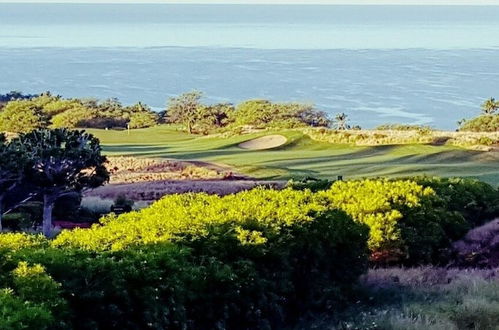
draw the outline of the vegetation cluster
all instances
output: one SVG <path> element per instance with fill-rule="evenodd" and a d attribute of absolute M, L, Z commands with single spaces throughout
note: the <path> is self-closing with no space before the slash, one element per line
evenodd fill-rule
<path fill-rule="evenodd" d="M 275 103 L 265 100 L 253 100 L 245 101 L 235 106 L 228 103 L 223 103 L 208 105 L 201 102 L 202 93 L 195 91 L 170 98 L 165 111 L 158 113 L 140 102 L 126 107 L 115 98 L 100 101 L 93 99 L 66 99 L 59 96 L 55 96 L 48 92 L 37 95 L 27 95 L 17 92 L 13 92 L 0 96 L 0 131 L 12 133 L 23 133 L 42 128 L 99 128 L 103 129 L 112 128 L 131 129 L 151 127 L 163 123 L 180 124 L 190 133 L 206 134 L 228 129 L 234 129 L 249 126 L 256 128 L 268 128 L 272 127 L 287 128 L 309 126 L 329 126 L 331 122 L 325 113 L 317 110 L 311 104 L 295 103 Z"/>
<path fill-rule="evenodd" d="M 216 131 L 225 130 L 241 130 L 247 126 L 257 129 L 268 128 L 290 128 L 310 126 L 315 127 L 326 127 L 332 123 L 324 112 L 316 110 L 313 105 L 300 103 L 274 103 L 267 100 L 251 100 L 245 101 L 235 106 L 231 104 L 223 103 L 211 105 L 206 105 L 201 103 L 202 93 L 194 91 L 170 99 L 166 111 L 166 122 L 183 125 L 189 133 L 201 133 L 205 134 Z"/>
<path fill-rule="evenodd" d="M 0 106 L 0 131 L 12 133 L 27 133 L 36 129 L 51 128 L 137 128 L 143 128 L 153 126 L 158 123 L 158 114 L 142 103 L 124 107 L 117 99 L 111 99 L 100 101 L 93 99 L 66 99 L 47 92 L 39 95 L 24 95 L 16 93 L 11 93 L 0 98 L 9 100 Z"/>
<path fill-rule="evenodd" d="M 106 167 L 110 174 L 110 183 L 130 183 L 155 181 L 193 179 L 219 179 L 224 178 L 226 174 L 220 171 L 196 165 L 192 163 L 172 160 L 165 160 L 150 158 L 124 157 L 108 157 Z"/>
<path fill-rule="evenodd" d="M 493 97 L 483 102 L 481 108 L 482 111 L 480 115 L 476 117 L 469 120 L 464 119 L 459 122 L 459 131 L 484 132 L 499 132 L 499 101 L 496 101 Z"/>
<path fill-rule="evenodd" d="M 98 139 L 83 131 L 62 129 L 48 130 L 43 129 L 21 134 L 10 140 L 6 139 L 5 135 L 0 135 L 0 230 L 2 226 L 2 216 L 6 199 L 12 195 L 17 195 L 17 200 L 11 198 L 11 204 L 18 205 L 24 204 L 36 196 L 43 206 L 43 233 L 47 236 L 51 235 L 52 227 L 52 218 L 56 202 L 62 198 L 81 193 L 84 189 L 98 187 L 109 180 L 109 174 L 105 166 L 106 158 L 101 155 L 101 148 Z"/>
<path fill-rule="evenodd" d="M 450 145 L 469 148 L 478 148 L 481 150 L 487 150 L 492 146 L 499 144 L 499 132 L 466 132 L 462 131 L 454 132 L 449 132 L 419 128 L 415 129 L 389 129 L 390 126 L 384 126 L 382 130 L 336 130 L 317 128 L 307 128 L 302 131 L 315 140 L 328 143 L 341 144 L 367 145 L 371 146 L 376 145 L 417 144 Z"/>
<path fill-rule="evenodd" d="M 308 189 L 305 182 L 297 187 L 278 190 L 260 188 L 222 197 L 204 194 L 184 194 L 167 196 L 145 209 L 119 215 L 108 215 L 90 229 L 63 230 L 54 240 L 22 233 L 1 234 L 0 285 L 5 289 L 0 304 L 6 320 L 19 319 L 36 307 L 39 312 L 31 314 L 40 328 L 186 328 L 258 328 L 293 324 L 303 312 L 325 309 L 334 314 L 350 303 L 358 277 L 366 271 L 369 263 L 380 265 L 393 264 L 408 265 L 445 262 L 450 257 L 446 252 L 452 241 L 459 239 L 470 229 L 498 212 L 499 191 L 486 184 L 472 179 L 443 179 L 422 177 L 402 180 L 379 179 L 331 182 L 320 187 L 314 181 L 315 193 Z M 16 275 L 35 272 L 37 280 L 18 282 Z M 31 286 L 35 281 L 42 281 L 50 289 L 40 290 L 41 285 Z M 24 295 L 30 290 L 36 290 L 36 294 Z"/>

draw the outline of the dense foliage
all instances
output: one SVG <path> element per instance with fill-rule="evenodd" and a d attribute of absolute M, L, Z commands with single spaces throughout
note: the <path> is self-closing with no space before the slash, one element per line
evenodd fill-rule
<path fill-rule="evenodd" d="M 25 207 L 28 200 L 39 194 L 43 207 L 43 233 L 48 236 L 52 230 L 52 216 L 56 202 L 60 202 L 62 197 L 76 196 L 77 206 L 80 202 L 79 194 L 85 189 L 98 187 L 108 181 L 109 174 L 104 164 L 107 160 L 101 153 L 101 148 L 98 139 L 84 131 L 61 129 L 48 130 L 42 129 L 26 133 L 22 133 L 8 142 L 4 135 L 0 135 L 0 216 L 4 212 L 4 203 L 7 196 L 16 188 L 20 196 L 10 206 L 14 208 Z M 38 207 L 26 208 L 31 211 L 8 215 L 10 229 L 19 229 L 25 227 L 26 222 L 32 221 L 31 216 Z M 70 210 L 65 210 L 68 215 L 77 208 L 74 204 Z M 2 217 L 0 217 L 0 229 L 2 229 Z M 71 203 L 76 198 L 70 198 Z"/>
<path fill-rule="evenodd" d="M 39 95 L 30 95 L 26 96 L 14 94 L 10 95 L 2 108 L 0 104 L 0 131 L 16 133 L 29 132 L 36 129 L 45 128 L 73 128 L 77 127 L 100 128 L 127 128 L 141 128 L 153 126 L 158 123 L 158 115 L 148 107 L 140 103 L 130 106 L 124 106 L 116 99 L 110 99 L 102 101 L 79 99 L 66 99 L 59 96 L 55 96 L 47 92 Z"/>
<path fill-rule="evenodd" d="M 140 240 L 127 247 L 123 245 L 118 251 L 104 251 L 96 246 L 92 250 L 61 246 L 62 241 L 40 242 L 22 235 L 15 238 L 30 243 L 31 247 L 21 248 L 11 242 L 14 236 L 4 239 L 6 248 L 13 249 L 0 267 L 3 272 L 22 262 L 42 265 L 54 280 L 60 284 L 71 313 L 69 318 L 60 317 L 58 322 L 72 322 L 73 328 L 88 329 L 103 328 L 108 329 L 155 328 L 190 329 L 225 328 L 268 328 L 293 322 L 304 311 L 316 308 L 337 309 L 339 303 L 345 300 L 353 283 L 367 269 L 367 228 L 354 222 L 344 212 L 332 211 L 302 218 L 295 221 L 285 213 L 273 213 L 275 222 L 269 219 L 259 221 L 247 218 L 239 220 L 212 222 L 207 226 L 198 226 L 192 230 L 184 226 L 185 233 L 178 233 L 173 240 L 155 243 Z M 275 199 L 263 214 L 269 214 L 271 206 L 284 202 Z M 27 313 L 26 308 L 16 314 Z"/>
<path fill-rule="evenodd" d="M 0 299 L 4 310 L 13 320 L 27 314 L 40 315 L 36 321 L 52 329 L 66 325 L 81 329 L 180 328 L 204 329 L 209 328 L 260 328 L 279 327 L 294 321 L 304 311 L 323 307 L 335 312 L 349 296 L 349 292 L 359 275 L 366 270 L 368 249 L 371 254 L 371 262 L 379 263 L 394 262 L 405 264 L 439 261 L 451 241 L 461 238 L 466 230 L 497 211 L 498 191 L 476 180 L 425 178 L 406 180 L 373 180 L 339 181 L 319 186 L 314 193 L 302 186 L 280 190 L 257 189 L 223 197 L 204 194 L 171 195 L 140 211 L 105 218 L 91 228 L 63 232 L 53 240 L 25 234 L 0 234 L 0 248 L 4 252 L 0 262 L 0 273 L 9 275 L 0 278 L 0 286 L 8 289 Z M 35 272 L 48 289 L 29 297 L 23 292 L 32 292 L 28 281 L 17 281 L 15 275 Z"/>
<path fill-rule="evenodd" d="M 499 114 L 487 114 L 485 115 L 481 115 L 472 119 L 463 121 L 460 127 L 460 131 L 484 132 L 499 132 Z"/>
<path fill-rule="evenodd" d="M 450 178 L 428 177 L 420 177 L 414 179 L 418 184 L 429 187 L 435 191 L 438 198 L 440 207 L 452 212 L 457 212 L 465 218 L 469 223 L 472 228 L 481 225 L 485 221 L 492 219 L 499 216 L 499 189 L 494 189 L 491 185 L 475 179 L 467 178 Z"/>
<path fill-rule="evenodd" d="M 60 284 L 54 281 L 51 276 L 47 274 L 44 267 L 38 264 L 30 265 L 25 262 L 19 262 L 17 266 L 7 274 L 3 274 L 0 285 L 9 285 L 0 289 L 0 328 L 8 330 L 27 329 L 46 329 L 63 328 L 66 326 L 65 322 L 67 309 L 66 302 L 61 296 Z"/>
<path fill-rule="evenodd" d="M 298 103 L 274 103 L 267 100 L 250 100 L 242 102 L 235 107 L 232 104 L 222 103 L 211 105 L 206 105 L 201 102 L 203 94 L 197 91 L 193 91 L 170 99 L 166 111 L 168 122 L 183 125 L 189 133 L 207 133 L 224 128 L 234 129 L 246 126 L 257 128 L 268 128 L 272 127 L 287 128 L 310 126 L 315 127 L 319 126 L 326 127 L 331 123 L 324 112 L 316 110 L 313 105 Z"/>
<path fill-rule="evenodd" d="M 324 112 L 318 111 L 311 104 L 293 103 L 274 103 L 267 100 L 249 100 L 238 104 L 234 112 L 229 116 L 232 125 L 237 126 L 243 126 L 247 125 L 259 128 L 273 127 L 288 128 L 308 126 L 317 127 L 328 127 L 331 123 Z"/>
<path fill-rule="evenodd" d="M 499 132 L 499 101 L 496 101 L 493 97 L 484 101 L 481 105 L 481 114 L 478 116 L 469 120 L 464 119 L 459 122 L 459 131 L 485 132 Z M 496 140 L 495 143 L 499 143 Z"/>
<path fill-rule="evenodd" d="M 455 206 L 457 198 L 464 198 L 463 195 L 455 196 L 447 194 L 438 186 L 436 180 L 420 179 L 423 186 L 412 180 L 383 180 L 337 181 L 328 189 L 313 193 L 308 190 L 297 190 L 287 189 L 280 191 L 259 189 L 222 197 L 199 194 L 190 194 L 167 196 L 147 209 L 118 216 L 110 216 L 102 220 L 103 225 L 97 225 L 89 230 L 79 230 L 61 233 L 53 243 L 57 246 L 75 247 L 90 250 L 120 250 L 140 242 L 145 244 L 180 240 L 186 235 L 190 237 L 204 237 L 209 227 L 215 224 L 224 224 L 236 221 L 252 221 L 266 226 L 252 233 L 252 239 L 265 241 L 279 223 L 276 219 L 285 223 L 292 221 L 311 221 L 313 213 L 336 209 L 344 210 L 358 222 L 367 225 L 370 229 L 369 247 L 374 262 L 395 262 L 412 263 L 436 261 L 440 258 L 440 251 L 448 247 L 451 241 L 459 238 L 476 223 L 468 220 L 467 210 Z M 497 191 L 485 184 L 469 180 L 458 186 L 462 190 L 472 186 L 482 187 L 470 199 L 478 203 L 482 198 L 497 198 Z M 442 198 L 430 187 L 435 185 L 442 193 Z M 489 210 L 493 207 L 490 203 L 482 207 Z"/>

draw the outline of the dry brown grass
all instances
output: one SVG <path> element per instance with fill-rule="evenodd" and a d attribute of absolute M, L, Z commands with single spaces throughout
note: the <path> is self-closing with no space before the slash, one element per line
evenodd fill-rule
<path fill-rule="evenodd" d="M 342 144 L 347 143 L 362 146 L 386 145 L 401 144 L 424 144 L 447 145 L 453 145 L 477 150 L 490 151 L 498 148 L 499 144 L 499 132 L 457 132 L 430 130 L 350 130 L 342 131 L 320 128 L 316 129 L 307 129 L 303 131 L 313 139 L 321 142 L 325 142 Z"/>
<path fill-rule="evenodd" d="M 460 266 L 487 267 L 499 267 L 499 218 L 482 226 L 476 228 L 468 232 L 466 236 L 461 240 L 453 244 L 453 248 L 456 255 L 456 263 Z"/>
<path fill-rule="evenodd" d="M 185 162 L 173 160 L 167 160 L 147 158 L 127 157 L 109 157 L 107 167 L 111 174 L 110 183 L 133 183 L 159 181 L 172 180 L 216 179 L 220 179 L 227 175 L 224 171 L 214 169 L 207 166 L 202 166 L 197 163 L 191 162 Z"/>
<path fill-rule="evenodd" d="M 168 194 L 176 194 L 192 192 L 204 192 L 210 194 L 225 195 L 251 189 L 257 186 L 267 186 L 275 188 L 281 188 L 285 186 L 286 182 L 282 181 L 267 181 L 245 180 L 180 180 L 176 181 L 158 181 L 123 184 L 110 184 L 87 192 L 84 197 L 98 197 L 105 200 L 113 200 L 119 196 L 124 196 L 135 201 L 155 201 Z"/>

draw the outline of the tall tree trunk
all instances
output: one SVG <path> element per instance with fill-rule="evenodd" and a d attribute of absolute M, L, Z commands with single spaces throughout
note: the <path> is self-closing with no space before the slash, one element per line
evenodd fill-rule
<path fill-rule="evenodd" d="M 188 133 L 191 134 L 192 134 L 192 126 L 191 122 L 188 122 L 187 125 Z"/>
<path fill-rule="evenodd" d="M 43 223 L 42 228 L 43 234 L 47 237 L 51 236 L 52 228 L 52 213 L 54 205 L 54 199 L 51 195 L 47 194 L 44 194 L 43 218 Z"/>

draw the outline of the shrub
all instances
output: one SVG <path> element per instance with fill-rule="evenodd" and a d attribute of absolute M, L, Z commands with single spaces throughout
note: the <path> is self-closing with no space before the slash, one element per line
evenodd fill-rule
<path fill-rule="evenodd" d="M 97 116 L 97 112 L 93 109 L 86 108 L 80 105 L 76 107 L 57 114 L 53 116 L 51 120 L 52 123 L 51 128 L 74 128 L 79 127 L 80 124 L 85 122 L 91 120 Z"/>
<path fill-rule="evenodd" d="M 185 299 L 194 291 L 189 291 L 188 287 L 191 280 L 207 274 L 197 275 L 201 273 L 186 261 L 189 251 L 172 246 L 160 245 L 127 250 L 117 253 L 92 253 L 83 251 L 51 248 L 39 249 L 25 249 L 12 254 L 13 261 L 22 260 L 43 264 L 49 274 L 62 285 L 63 297 L 67 299 L 71 312 L 72 324 L 79 329 L 99 329 L 163 328 L 180 328 L 188 323 L 185 313 Z"/>
<path fill-rule="evenodd" d="M 467 178 L 450 178 L 428 177 L 419 177 L 414 179 L 419 184 L 433 189 L 438 197 L 438 206 L 452 212 L 457 212 L 463 216 L 469 223 L 472 228 L 482 224 L 485 220 L 490 220 L 499 215 L 499 190 L 484 182 L 475 179 Z"/>
<path fill-rule="evenodd" d="M 327 180 L 328 179 L 323 180 L 310 177 L 308 177 L 298 181 L 292 180 L 291 180 L 287 183 L 287 187 L 289 187 L 295 190 L 305 190 L 307 189 L 313 192 L 315 192 L 329 189 L 334 182 L 335 181 Z"/>
<path fill-rule="evenodd" d="M 144 112 L 140 112 L 132 113 L 130 116 L 130 120 L 128 124 L 131 129 L 141 128 L 145 128 L 149 127 L 154 126 L 157 124 L 158 118 L 157 114 L 153 113 L 152 111 L 150 112 L 142 111 Z"/>
<path fill-rule="evenodd" d="M 22 260 L 10 273 L 8 277 L 3 274 L 2 282 L 10 286 L 10 288 L 0 290 L 0 329 L 50 329 L 67 328 L 66 317 L 67 319 L 67 309 L 66 302 L 61 296 L 60 284 L 57 283 L 46 273 L 45 268 L 38 264 L 31 266 Z M 1 260 L 4 267 L 6 263 L 5 260 Z"/>
<path fill-rule="evenodd" d="M 261 188 L 222 197 L 204 194 L 170 195 L 140 211 L 106 217 L 90 229 L 65 230 L 51 243 L 40 237 L 18 234 L 0 234 L 0 247 L 9 252 L 0 259 L 0 274 L 10 274 L 13 269 L 31 269 L 22 273 L 41 273 L 39 267 L 30 265 L 42 265 L 51 278 L 61 284 L 62 294 L 70 306 L 73 323 L 84 329 L 163 328 L 261 328 L 284 327 L 306 310 L 325 308 L 335 311 L 349 295 L 351 287 L 367 267 L 368 244 L 372 260 L 380 262 L 419 263 L 439 260 L 441 250 L 449 246 L 450 241 L 461 237 L 473 221 L 471 211 L 492 206 L 495 201 L 487 194 L 495 194 L 494 189 L 472 182 L 461 182 L 444 179 L 417 178 L 413 180 L 363 180 L 334 182 L 331 187 L 314 193 L 307 189 L 266 190 Z M 49 302 L 58 301 L 54 296 L 39 298 L 44 306 L 53 306 Z M 471 186 L 471 193 L 462 198 L 460 190 Z M 460 204 L 473 199 L 472 208 Z M 56 318 L 64 321 L 65 315 Z M 15 288 L 13 280 L 9 287 Z"/>
<path fill-rule="evenodd" d="M 73 321 L 83 328 L 191 328 L 195 329 L 218 328 L 262 328 L 290 322 L 305 309 L 324 307 L 336 308 L 338 302 L 345 300 L 353 283 L 367 269 L 367 228 L 354 222 L 342 211 L 334 211 L 310 216 L 301 221 L 277 221 L 278 227 L 268 221 L 259 222 L 250 217 L 209 224 L 201 235 L 178 234 L 175 245 L 167 242 L 156 244 L 135 244 L 133 248 L 124 248 L 118 251 L 90 251 L 62 248 L 24 249 L 11 254 L 10 261 L 23 260 L 43 264 L 54 279 L 61 283 L 74 315 Z"/>
<path fill-rule="evenodd" d="M 102 225 L 96 225 L 88 230 L 63 231 L 53 242 L 54 246 L 67 246 L 93 250 L 121 250 L 131 245 L 155 243 L 181 239 L 186 236 L 199 237 L 205 236 L 210 226 L 236 221 L 244 222 L 248 219 L 254 219 L 260 223 L 265 223 L 268 227 L 277 230 L 282 226 L 296 222 L 312 221 L 309 213 L 326 209 L 313 201 L 313 194 L 309 191 L 295 191 L 288 189 L 282 191 L 259 189 L 252 190 L 222 197 L 203 193 L 195 194 L 170 195 L 165 197 L 146 209 L 121 215 L 117 217 L 111 215 L 101 219 Z"/>
<path fill-rule="evenodd" d="M 426 132 L 430 132 L 434 130 L 431 126 L 422 125 L 400 124 L 383 124 L 375 128 L 375 130 L 386 130 L 407 131 L 415 131 Z"/>
<path fill-rule="evenodd" d="M 464 121 L 459 130 L 461 131 L 484 132 L 499 132 L 499 115 L 481 115 L 477 117 L 469 120 Z"/>
<path fill-rule="evenodd" d="M 24 233 L 5 233 L 0 235 L 0 250 L 17 250 L 25 248 L 34 247 L 44 246 L 47 244 L 47 240 L 41 235 L 32 235 Z"/>
<path fill-rule="evenodd" d="M 42 306 L 24 301 L 15 295 L 12 289 L 0 289 L 0 328 L 7 330 L 32 329 L 49 329 L 54 322 L 54 319 L 48 310 Z"/>
<path fill-rule="evenodd" d="M 184 240 L 186 236 L 192 239 L 206 236 L 210 227 L 235 222 L 246 222 L 249 218 L 278 232 L 282 226 L 313 220 L 312 213 L 341 208 L 354 219 L 370 228 L 369 246 L 373 261 L 415 263 L 437 261 L 440 257 L 440 251 L 449 247 L 451 241 L 462 237 L 469 228 L 477 224 L 464 220 L 480 211 L 484 213 L 483 217 L 489 216 L 495 200 L 482 200 L 480 189 L 493 189 L 487 185 L 476 184 L 476 193 L 468 192 L 465 205 L 461 199 L 465 194 L 459 196 L 449 195 L 437 196 L 429 183 L 421 185 L 413 180 L 378 180 L 337 181 L 328 189 L 314 193 L 307 189 L 301 191 L 289 189 L 280 191 L 259 189 L 222 197 L 199 194 L 189 194 L 168 196 L 139 212 L 133 212 L 117 217 L 112 215 L 101 219 L 102 225 L 96 225 L 89 230 L 64 231 L 52 242 L 56 246 L 66 246 L 94 250 L 120 250 L 132 245 Z M 262 237 L 267 239 L 268 229 Z M 325 188 L 320 184 L 317 190 Z"/>
<path fill-rule="evenodd" d="M 272 127 L 283 128 L 291 128 L 308 126 L 313 127 L 325 127 L 330 126 L 331 122 L 326 113 L 316 110 L 313 105 L 300 103 L 273 103 L 267 100 L 247 100 L 237 105 L 235 111 L 229 113 L 229 120 L 235 127 L 248 125 L 253 127 L 262 128 Z"/>
<path fill-rule="evenodd" d="M 382 263 L 405 263 L 410 264 L 436 261 L 441 257 L 439 253 L 441 249 L 448 248 L 452 240 L 462 237 L 470 227 L 459 213 L 450 212 L 441 207 L 440 201 L 431 188 L 423 186 L 412 180 L 378 180 L 340 181 L 335 182 L 329 190 L 318 193 L 318 197 L 325 206 L 343 209 L 356 220 L 369 226 L 370 230 L 369 245 L 372 261 Z"/>
<path fill-rule="evenodd" d="M 11 230 L 19 230 L 32 229 L 33 227 L 33 221 L 30 214 L 26 213 L 22 213 L 18 212 L 20 213 L 10 213 L 5 215 L 2 220 L 3 222 L 3 226 Z"/>
<path fill-rule="evenodd" d="M 14 133 L 18 133 L 29 132 L 38 128 L 44 127 L 46 124 L 46 119 L 41 108 L 32 103 L 30 100 L 18 100 L 9 102 L 0 113 L 0 131 Z"/>

